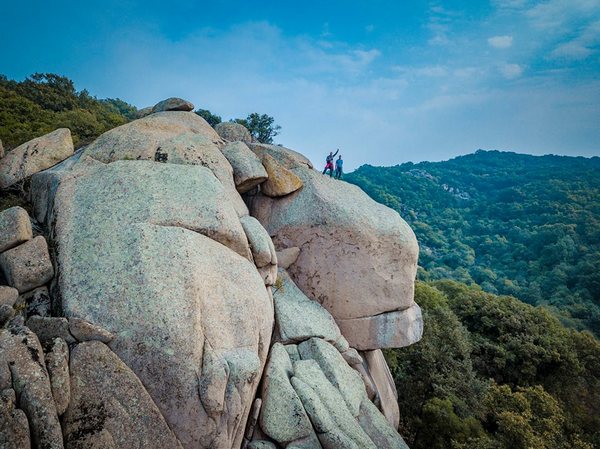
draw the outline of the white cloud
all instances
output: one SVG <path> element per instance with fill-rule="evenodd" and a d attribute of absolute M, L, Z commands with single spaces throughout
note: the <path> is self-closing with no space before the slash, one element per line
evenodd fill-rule
<path fill-rule="evenodd" d="M 518 64 L 508 64 L 508 63 L 500 66 L 500 71 L 505 78 L 509 79 L 513 79 L 517 78 L 521 76 L 523 72 L 523 68 Z"/>
<path fill-rule="evenodd" d="M 511 47 L 513 43 L 513 37 L 508 35 L 504 35 L 500 36 L 494 36 L 487 39 L 488 44 L 494 48 L 503 49 Z"/>
<path fill-rule="evenodd" d="M 560 44 L 551 52 L 550 56 L 555 59 L 578 60 L 584 60 L 593 54 L 595 49 L 600 43 L 600 19 L 583 28 L 581 32 L 574 38 L 566 42 Z"/>
<path fill-rule="evenodd" d="M 526 11 L 526 15 L 532 22 L 535 27 L 544 30 L 552 30 L 555 34 L 560 33 L 569 32 L 571 23 L 581 20 L 585 20 L 598 14 L 600 10 L 600 2 L 597 0 L 550 0 L 537 4 Z"/>

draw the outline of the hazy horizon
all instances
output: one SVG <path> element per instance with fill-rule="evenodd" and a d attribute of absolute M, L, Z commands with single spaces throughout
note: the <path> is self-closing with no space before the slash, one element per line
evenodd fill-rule
<path fill-rule="evenodd" d="M 411 161 L 442 161 L 483 148 L 537 155 L 546 154 L 600 156 L 600 0 L 495 0 L 475 3 L 455 0 L 446 2 L 412 2 L 406 5 L 388 1 L 307 3 L 295 7 L 257 2 L 211 2 L 208 6 L 189 1 L 167 4 L 161 2 L 111 1 L 75 7 L 61 0 L 51 6 L 35 0 L 27 6 L 16 2 L 6 2 L 4 23 L 0 30 L 0 72 L 17 81 L 35 72 L 57 73 L 71 78 L 79 89 L 86 89 L 99 98 L 120 98 L 142 109 L 172 95 L 181 97 L 228 120 L 255 112 L 271 114 L 283 129 L 275 141 L 306 154 L 319 168 L 326 153 L 340 147 L 349 171 L 363 164 L 389 166 Z"/>

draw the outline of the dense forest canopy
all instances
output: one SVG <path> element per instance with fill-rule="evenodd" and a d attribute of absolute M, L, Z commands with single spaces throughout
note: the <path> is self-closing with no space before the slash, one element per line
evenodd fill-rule
<path fill-rule="evenodd" d="M 346 177 L 348 181 L 359 185 L 373 198 L 399 211 L 415 231 L 420 244 L 420 280 L 452 279 L 469 284 L 478 284 L 487 292 L 512 295 L 530 304 L 544 306 L 559 314 L 564 323 L 578 329 L 588 329 L 600 336 L 600 204 L 600 158 L 545 156 L 538 157 L 507 152 L 481 151 L 444 162 L 407 163 L 391 167 L 363 166 Z"/>
<path fill-rule="evenodd" d="M 566 328 L 551 314 L 542 308 L 530 306 L 512 297 L 489 294 L 477 286 L 469 286 L 453 281 L 417 282 L 415 300 L 422 307 L 425 326 L 423 339 L 418 343 L 402 349 L 386 350 L 386 356 L 399 391 L 399 403 L 402 417 L 400 430 L 412 449 L 590 449 L 600 447 L 600 342 L 589 333 Z"/>
<path fill-rule="evenodd" d="M 137 111 L 135 107 L 119 99 L 98 99 L 90 95 L 87 90 L 76 91 L 74 84 L 70 79 L 59 75 L 35 73 L 21 82 L 7 79 L 5 75 L 0 75 L 0 137 L 6 149 L 11 149 L 29 140 L 62 127 L 70 128 L 75 146 L 79 146 L 89 143 L 102 133 L 135 118 Z"/>

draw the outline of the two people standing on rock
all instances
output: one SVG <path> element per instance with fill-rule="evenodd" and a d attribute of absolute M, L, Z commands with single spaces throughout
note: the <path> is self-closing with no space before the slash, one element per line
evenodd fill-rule
<path fill-rule="evenodd" d="M 323 175 L 329 170 L 330 177 L 333 177 L 335 175 L 336 179 L 341 179 L 342 172 L 343 166 L 343 162 L 341 154 L 335 162 L 335 173 L 334 170 L 334 163 L 333 163 L 335 156 L 338 154 L 339 150 L 338 148 L 335 153 L 331 152 L 329 154 L 326 158 L 326 165 L 323 171 Z"/>

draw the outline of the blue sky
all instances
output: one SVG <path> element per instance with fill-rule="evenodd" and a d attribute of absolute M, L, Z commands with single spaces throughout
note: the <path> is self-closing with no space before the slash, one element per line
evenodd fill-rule
<path fill-rule="evenodd" d="M 430 2 L 426 1 L 330 1 L 326 2 L 188 1 L 17 2 L 2 0 L 3 19 L 0 28 L 0 73 L 19 80 L 34 72 L 52 72 L 66 75 L 98 97 L 119 97 L 141 108 L 170 96 L 180 96 L 227 119 L 257 111 L 274 116 L 283 129 L 276 141 L 306 154 L 318 165 L 327 151 L 340 147 L 349 169 L 362 164 L 390 165 L 407 161 L 442 160 L 480 148 L 508 150 L 534 154 L 600 155 L 600 0 L 511 0 Z"/>

